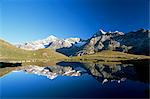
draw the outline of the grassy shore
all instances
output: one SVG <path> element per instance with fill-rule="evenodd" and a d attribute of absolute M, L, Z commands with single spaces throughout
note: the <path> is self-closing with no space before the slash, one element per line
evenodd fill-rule
<path fill-rule="evenodd" d="M 68 57 L 62 54 L 61 54 L 49 49 L 41 49 L 33 51 L 30 51 L 17 48 L 14 46 L 10 44 L 9 43 L 2 40 L 0 40 L 0 60 L 3 61 L 10 61 L 14 62 L 12 61 L 30 62 L 45 61 L 53 61 L 58 60 L 67 59 Z"/>
<path fill-rule="evenodd" d="M 89 55 L 77 56 L 72 57 L 69 59 L 66 60 L 69 61 L 73 61 L 88 62 L 119 62 L 129 60 L 137 60 L 146 59 L 150 59 L 150 56 L 138 55 L 129 54 L 121 52 L 106 50 L 104 51 L 103 51 L 93 54 Z"/>

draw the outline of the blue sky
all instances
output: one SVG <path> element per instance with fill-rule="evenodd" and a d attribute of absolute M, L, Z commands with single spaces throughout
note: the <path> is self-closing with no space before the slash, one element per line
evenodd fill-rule
<path fill-rule="evenodd" d="M 93 33 L 97 31 L 100 28 L 106 31 L 110 31 L 109 30 L 113 31 L 118 30 L 118 31 L 127 32 L 139 29 L 139 28 L 143 28 L 148 29 L 148 17 L 149 19 L 148 12 L 148 6 L 149 0 L 0 0 L 0 38 L 1 38 L 10 42 L 13 43 L 32 41 L 45 38 L 49 36 L 50 35 L 54 35 L 61 38 L 75 37 L 79 37 L 85 39 L 91 37 Z"/>

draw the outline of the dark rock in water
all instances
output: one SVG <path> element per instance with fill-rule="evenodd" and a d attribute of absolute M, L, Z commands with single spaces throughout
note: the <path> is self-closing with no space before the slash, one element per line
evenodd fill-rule
<path fill-rule="evenodd" d="M 12 63 L 0 62 L 0 68 L 11 67 L 23 66 L 22 65 L 22 63 Z"/>

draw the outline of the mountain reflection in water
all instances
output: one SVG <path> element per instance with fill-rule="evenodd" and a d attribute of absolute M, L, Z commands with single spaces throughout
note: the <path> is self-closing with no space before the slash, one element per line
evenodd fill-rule
<path fill-rule="evenodd" d="M 149 88 L 149 74 L 148 76 L 149 68 L 149 64 L 147 60 L 143 60 L 141 63 L 141 61 L 135 62 L 128 61 L 122 64 L 111 64 L 91 63 L 69 62 L 61 62 L 57 63 L 57 66 L 37 67 L 31 68 L 27 67 L 20 69 L 16 69 L 19 70 L 23 70 L 23 72 L 16 72 L 12 72 L 0 78 L 1 84 L 1 95 L 4 99 L 8 97 L 15 97 L 15 99 L 19 99 L 23 97 L 28 97 L 26 98 L 32 97 L 31 99 L 33 99 L 33 97 L 36 97 L 43 99 L 44 97 L 49 98 L 61 98 L 59 97 L 70 98 L 107 98 L 112 97 L 116 98 L 116 97 L 120 98 L 122 97 L 126 98 L 128 97 L 133 98 L 131 97 L 138 98 L 148 98 Z M 42 73 L 48 74 L 48 72 L 54 73 L 58 76 L 54 78 L 56 79 L 51 80 L 46 78 L 46 77 L 41 76 L 37 76 L 37 74 Z M 78 70 L 80 74 L 76 77 L 68 77 L 77 73 Z M 39 68 L 40 71 L 36 72 L 38 71 L 34 68 Z M 47 69 L 44 72 L 43 69 Z M 24 73 L 24 72 L 28 72 L 28 74 Z"/>
<path fill-rule="evenodd" d="M 104 64 L 98 63 L 87 63 L 71 62 L 63 62 L 57 63 L 58 65 L 65 66 L 70 66 L 74 68 L 75 69 L 79 70 L 78 68 L 80 67 L 80 69 L 82 68 L 83 70 L 83 68 L 90 74 L 99 81 L 102 82 L 107 79 L 108 81 L 119 80 L 124 81 L 126 79 L 135 80 L 133 81 L 138 81 L 142 82 L 149 83 L 149 60 L 140 60 L 138 61 L 127 61 L 121 64 L 106 64 L 102 63 Z"/>
<path fill-rule="evenodd" d="M 58 66 L 50 66 L 44 67 L 34 66 L 30 66 L 22 67 L 16 70 L 19 71 L 23 71 L 31 74 L 35 74 L 45 76 L 50 79 L 52 79 L 56 78 L 56 77 L 61 75 L 64 76 L 80 76 L 80 71 L 73 70 L 72 67 L 69 66 L 65 67 L 60 66 L 56 65 Z"/>

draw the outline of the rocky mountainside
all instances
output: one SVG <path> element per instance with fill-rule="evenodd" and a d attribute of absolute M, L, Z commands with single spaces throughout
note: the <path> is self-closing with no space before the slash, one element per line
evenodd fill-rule
<path fill-rule="evenodd" d="M 17 44 L 16 47 L 27 50 L 35 50 L 44 48 L 57 49 L 62 48 L 66 48 L 70 47 L 74 45 L 78 45 L 76 46 L 82 45 L 81 41 L 80 43 L 81 39 L 79 38 L 73 38 L 61 39 L 56 37 L 52 35 L 50 36 L 45 39 L 35 41 L 22 44 Z"/>
<path fill-rule="evenodd" d="M 140 30 L 133 32 L 126 33 L 124 36 L 119 36 L 113 39 L 116 41 L 120 43 L 124 49 L 124 51 L 129 52 L 127 53 L 138 54 L 149 55 L 149 50 L 150 44 L 149 46 L 150 39 L 149 34 L 150 36 L 150 30 L 140 29 Z"/>
<path fill-rule="evenodd" d="M 114 32 L 105 32 L 102 30 L 100 30 L 93 35 L 87 42 L 86 44 L 82 46 L 78 52 L 75 54 L 80 56 L 86 54 L 93 54 L 100 51 L 105 50 L 111 50 L 124 52 L 136 54 L 140 54 L 149 55 L 149 43 L 150 37 L 149 39 L 148 35 L 150 32 L 150 30 L 147 30 L 141 29 L 139 30 L 134 32 L 130 32 L 125 34 L 121 32 L 116 31 Z"/>

